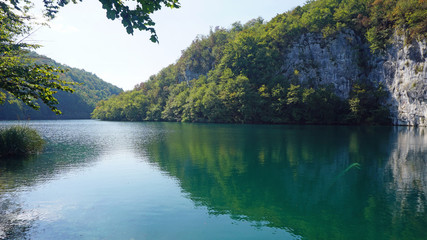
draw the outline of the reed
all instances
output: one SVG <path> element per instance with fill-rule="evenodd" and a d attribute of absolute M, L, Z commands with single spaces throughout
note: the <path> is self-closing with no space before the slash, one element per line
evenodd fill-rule
<path fill-rule="evenodd" d="M 42 149 L 45 142 L 36 130 L 31 128 L 27 126 L 16 125 L 16 126 L 7 127 L 7 128 L 0 129 L 0 158 L 15 156 L 26 156 L 31 154 L 35 154 L 39 153 Z"/>

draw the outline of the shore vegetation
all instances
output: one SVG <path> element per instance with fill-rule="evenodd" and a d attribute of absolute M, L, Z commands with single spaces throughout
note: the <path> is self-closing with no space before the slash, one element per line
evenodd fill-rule
<path fill-rule="evenodd" d="M 0 158 L 13 157 L 19 157 L 26 156 L 39 153 L 43 148 L 45 142 L 40 135 L 36 130 L 30 127 L 23 125 L 16 125 L 0 129 Z"/>

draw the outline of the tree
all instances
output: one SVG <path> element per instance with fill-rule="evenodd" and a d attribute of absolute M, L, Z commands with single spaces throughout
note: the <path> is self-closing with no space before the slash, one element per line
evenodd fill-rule
<path fill-rule="evenodd" d="M 133 0 L 129 1 L 115 0 L 99 0 L 102 4 L 102 8 L 106 10 L 106 17 L 111 20 L 120 19 L 128 34 L 133 34 L 135 29 L 140 30 L 149 31 L 151 34 L 150 40 L 153 42 L 158 42 L 158 38 L 154 28 L 155 22 L 151 19 L 150 15 L 156 11 L 160 10 L 163 5 L 172 8 L 179 8 L 180 6 L 178 0 Z M 54 18 L 60 7 L 63 7 L 71 2 L 76 3 L 83 0 L 59 0 L 55 1 L 49 0 L 42 0 L 46 9 L 45 14 L 48 18 Z M 20 2 L 25 0 L 9 0 L 13 6 L 18 7 Z"/>
<path fill-rule="evenodd" d="M 60 114 L 60 110 L 56 108 L 57 100 L 53 95 L 58 91 L 74 92 L 68 85 L 73 83 L 60 80 L 60 75 L 64 70 L 44 64 L 35 64 L 28 54 L 30 50 L 38 47 L 37 45 L 27 44 L 17 38 L 29 33 L 31 29 L 27 23 L 29 18 L 26 14 L 26 8 L 21 9 L 15 8 L 5 2 L 0 2 L 0 99 L 0 103 L 4 103 L 8 95 L 10 95 L 21 100 L 26 104 L 35 109 L 40 107 L 36 100 L 40 100 L 45 104 L 55 113 Z"/>
<path fill-rule="evenodd" d="M 69 85 L 74 83 L 64 81 L 60 79 L 61 74 L 64 70 L 44 64 L 35 64 L 28 54 L 31 50 L 37 49 L 38 45 L 24 43 L 22 39 L 26 39 L 23 36 L 30 34 L 31 26 L 30 27 L 31 18 L 26 14 L 31 6 L 30 1 L 26 0 L 10 0 L 0 2 L 0 104 L 5 102 L 8 95 L 10 95 L 21 100 L 26 104 L 35 109 L 39 109 L 39 105 L 36 100 L 40 100 L 56 113 L 60 115 L 61 111 L 54 106 L 59 103 L 53 95 L 59 91 L 73 92 Z M 158 42 L 158 38 L 153 27 L 155 25 L 150 16 L 154 11 L 161 9 L 162 5 L 173 8 L 180 8 L 178 0 L 133 0 L 128 4 L 131 1 L 111 0 L 99 0 L 106 11 L 107 18 L 112 19 L 120 19 L 128 34 L 133 34 L 134 29 L 149 31 L 151 35 L 150 41 L 154 42 Z M 54 18 L 60 8 L 72 2 L 77 4 L 78 0 L 43 0 L 46 18 Z"/>

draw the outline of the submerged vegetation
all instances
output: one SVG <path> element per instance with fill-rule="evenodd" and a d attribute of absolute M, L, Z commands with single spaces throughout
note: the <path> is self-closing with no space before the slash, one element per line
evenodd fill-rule
<path fill-rule="evenodd" d="M 24 156 L 37 153 L 41 151 L 45 142 L 36 130 L 31 128 L 27 126 L 11 126 L 11 127 L 0 129 L 0 158 L 14 156 Z"/>
<path fill-rule="evenodd" d="M 371 52 L 378 53 L 384 50 L 396 30 L 406 34 L 407 40 L 426 37 L 427 21 L 427 0 L 318 0 L 308 2 L 303 6 L 277 16 L 267 23 L 260 18 L 252 20 L 245 24 L 235 23 L 228 29 L 218 28 L 212 29 L 209 35 L 196 38 L 176 63 L 165 68 L 147 81 L 136 86 L 133 91 L 126 92 L 99 103 L 92 114 L 93 118 L 106 120 L 149 121 L 215 122 L 228 123 L 299 123 L 322 124 L 390 124 L 390 113 L 386 105 L 387 91 L 380 85 L 372 83 L 362 76 L 356 76 L 352 83 L 348 99 L 337 95 L 334 86 L 319 83 L 316 79 L 309 81 L 300 81 L 300 73 L 296 68 L 292 76 L 284 76 L 282 67 L 286 51 L 302 34 L 313 33 L 321 35 L 325 38 L 332 38 L 338 33 L 350 29 L 362 37 L 362 41 L 370 46 Z"/>

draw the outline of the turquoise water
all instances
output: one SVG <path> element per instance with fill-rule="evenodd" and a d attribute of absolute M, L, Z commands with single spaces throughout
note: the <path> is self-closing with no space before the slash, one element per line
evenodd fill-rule
<path fill-rule="evenodd" d="M 32 121 L 23 123 L 38 129 L 47 142 L 44 152 L 38 156 L 17 161 L 11 159 L 0 164 L 0 239 L 305 239 L 427 239 L 427 128 L 389 127 L 303 126 L 227 125 L 204 124 L 104 122 L 91 120 L 75 121 Z M 1 122 L 0 126 L 14 124 L 18 122 Z"/>

